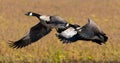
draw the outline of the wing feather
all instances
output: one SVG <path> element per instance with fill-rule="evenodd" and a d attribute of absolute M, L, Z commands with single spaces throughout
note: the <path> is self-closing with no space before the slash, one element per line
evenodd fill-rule
<path fill-rule="evenodd" d="M 10 43 L 10 46 L 14 48 L 21 48 L 26 46 L 34 42 L 35 42 L 43 37 L 49 33 L 50 33 L 51 30 L 52 29 L 40 23 L 38 23 L 38 24 L 32 27 L 27 35 L 20 39 L 20 40 L 13 42 Z"/>
<path fill-rule="evenodd" d="M 82 27 L 81 30 L 78 34 L 79 34 L 79 38 L 85 40 L 92 40 L 94 42 L 101 44 L 102 41 L 103 43 L 107 41 L 108 38 L 105 33 L 101 30 L 99 26 L 96 25 L 96 23 L 89 19 L 87 24 Z"/>

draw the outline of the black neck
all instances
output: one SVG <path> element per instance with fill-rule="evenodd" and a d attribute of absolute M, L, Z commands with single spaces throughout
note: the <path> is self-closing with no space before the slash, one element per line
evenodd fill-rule
<path fill-rule="evenodd" d="M 32 16 L 34 16 L 38 18 L 42 15 L 36 13 L 32 13 Z"/>
<path fill-rule="evenodd" d="M 73 28 L 81 27 L 79 25 L 75 24 L 69 24 L 69 27 L 75 27 Z"/>

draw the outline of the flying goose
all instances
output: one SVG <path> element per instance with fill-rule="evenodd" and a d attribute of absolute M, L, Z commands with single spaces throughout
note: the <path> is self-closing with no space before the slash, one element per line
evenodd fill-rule
<path fill-rule="evenodd" d="M 106 42 L 108 39 L 108 38 L 105 33 L 101 30 L 99 26 L 97 26 L 95 22 L 90 19 L 88 19 L 88 23 L 85 25 L 81 27 L 81 26 L 74 24 L 76 25 L 71 25 L 73 24 L 69 25 L 66 29 L 65 27 L 64 30 L 60 32 L 57 33 L 59 34 L 56 34 L 59 39 L 64 43 L 69 43 L 74 42 L 78 40 L 83 40 L 92 41 L 97 43 L 101 45 L 101 44 Z M 58 29 L 57 29 L 58 31 L 60 30 Z"/>
<path fill-rule="evenodd" d="M 29 16 L 33 16 L 37 17 L 40 21 L 39 23 L 32 27 L 31 27 L 29 32 L 27 33 L 29 34 L 27 34 L 23 37 L 20 39 L 16 41 L 12 41 L 10 42 L 10 46 L 14 48 L 21 48 L 26 46 L 32 43 L 37 41 L 46 35 L 49 34 L 53 27 L 55 26 L 59 27 L 57 26 L 61 27 L 59 26 L 63 27 L 61 26 L 66 25 L 67 22 L 60 17 L 58 16 L 54 16 L 42 15 L 35 13 L 31 12 L 27 12 L 25 15 Z"/>
<path fill-rule="evenodd" d="M 45 15 L 41 15 L 37 13 L 31 12 L 29 12 L 24 15 L 30 16 L 34 16 L 38 18 L 39 20 L 44 22 L 44 21 L 48 23 L 48 24 L 52 24 L 52 26 L 63 26 L 68 23 L 67 22 L 67 21 L 62 18 L 59 16 L 55 16 Z"/>

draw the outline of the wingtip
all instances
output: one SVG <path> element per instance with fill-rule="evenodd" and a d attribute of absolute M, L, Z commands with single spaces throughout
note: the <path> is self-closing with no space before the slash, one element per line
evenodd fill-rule
<path fill-rule="evenodd" d="M 8 40 L 8 45 L 11 47 L 13 47 L 13 42 L 15 41 Z"/>
<path fill-rule="evenodd" d="M 95 26 L 100 29 L 98 25 L 97 27 L 97 24 L 94 22 L 96 21 L 91 20 L 93 19 L 88 18 L 88 24 Z"/>
<path fill-rule="evenodd" d="M 88 18 L 88 22 L 92 21 L 90 20 L 92 19 Z"/>
<path fill-rule="evenodd" d="M 89 18 L 88 17 L 88 21 L 89 23 L 93 22 L 93 20 Z"/>
<path fill-rule="evenodd" d="M 14 49 L 19 49 L 19 46 L 18 48 L 15 44 L 14 46 L 14 41 L 8 40 L 8 43 L 9 47 L 13 48 Z"/>

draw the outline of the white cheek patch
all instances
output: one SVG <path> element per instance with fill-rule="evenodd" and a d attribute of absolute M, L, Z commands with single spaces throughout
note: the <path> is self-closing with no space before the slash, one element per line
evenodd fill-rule
<path fill-rule="evenodd" d="M 77 30 L 80 32 L 83 30 L 81 29 Z"/>
<path fill-rule="evenodd" d="M 70 25 L 67 23 L 66 26 L 67 27 Z"/>
<path fill-rule="evenodd" d="M 75 28 L 78 30 L 82 28 L 80 27 Z"/>
<path fill-rule="evenodd" d="M 83 30 L 81 28 L 83 27 L 79 27 L 75 28 L 80 32 Z"/>
<path fill-rule="evenodd" d="M 75 29 L 71 27 L 61 33 L 62 36 L 66 38 L 70 38 L 77 34 L 77 30 L 76 32 Z"/>
<path fill-rule="evenodd" d="M 50 21 L 50 16 L 43 15 L 39 17 L 41 20 Z"/>
<path fill-rule="evenodd" d="M 30 13 L 29 16 L 32 16 L 33 13 Z"/>

